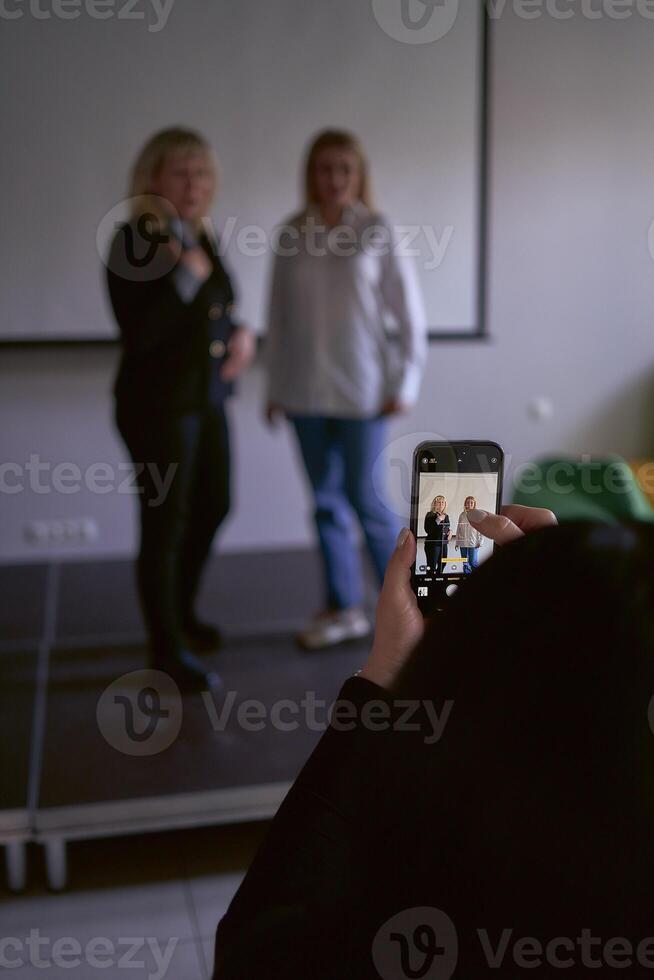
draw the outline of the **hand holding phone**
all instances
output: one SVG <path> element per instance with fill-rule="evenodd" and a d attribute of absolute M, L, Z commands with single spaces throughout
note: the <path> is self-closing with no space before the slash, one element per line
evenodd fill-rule
<path fill-rule="evenodd" d="M 412 581 L 417 549 L 416 538 L 411 534 L 401 536 L 400 544 L 390 559 L 377 609 L 374 642 L 368 659 L 362 671 L 362 676 L 387 689 L 391 689 L 424 633 L 425 621 L 417 603 Z M 482 528 L 484 536 L 502 547 L 529 533 L 557 523 L 555 515 L 549 510 L 508 504 L 501 509 L 501 515 L 488 514 L 476 525 Z"/>

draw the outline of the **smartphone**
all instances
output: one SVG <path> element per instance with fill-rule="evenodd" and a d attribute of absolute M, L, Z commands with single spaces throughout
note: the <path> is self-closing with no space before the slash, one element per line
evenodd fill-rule
<path fill-rule="evenodd" d="M 501 506 L 504 453 L 498 443 L 484 441 L 424 442 L 416 448 L 413 458 L 410 527 L 417 541 L 417 558 L 412 570 L 412 583 L 420 609 L 426 617 L 444 610 L 448 600 L 493 552 L 493 541 L 480 536 L 466 519 L 466 511 L 475 508 L 498 514 Z"/>

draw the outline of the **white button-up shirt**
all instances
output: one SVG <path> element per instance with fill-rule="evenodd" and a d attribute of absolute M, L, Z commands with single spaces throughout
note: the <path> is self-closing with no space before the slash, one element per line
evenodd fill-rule
<path fill-rule="evenodd" d="M 268 401 L 297 414 L 362 418 L 375 416 L 390 397 L 411 406 L 417 399 L 426 356 L 426 335 L 424 309 L 415 274 L 408 258 L 398 256 L 389 222 L 360 203 L 344 211 L 339 227 L 326 229 L 316 209 L 311 209 L 282 226 L 276 242 L 265 358 L 268 375 Z"/>

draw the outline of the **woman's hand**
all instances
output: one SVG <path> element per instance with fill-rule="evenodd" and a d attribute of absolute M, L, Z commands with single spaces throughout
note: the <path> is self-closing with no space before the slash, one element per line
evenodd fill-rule
<path fill-rule="evenodd" d="M 384 403 L 381 410 L 380 415 L 384 417 L 402 414 L 406 414 L 409 410 L 409 406 L 397 398 L 391 398 Z"/>
<path fill-rule="evenodd" d="M 212 271 L 212 264 L 210 259 L 202 247 L 199 245 L 181 252 L 179 260 L 201 283 L 205 282 L 209 277 Z"/>
<path fill-rule="evenodd" d="M 360 675 L 383 687 L 390 687 L 411 653 L 422 637 L 425 627 L 424 618 L 418 607 L 411 583 L 411 568 L 416 558 L 416 539 L 408 529 L 404 528 L 400 533 L 395 551 L 388 564 L 376 614 L 375 636 L 370 656 Z"/>
<path fill-rule="evenodd" d="M 276 425 L 279 418 L 283 417 L 285 413 L 284 409 L 281 405 L 274 403 L 268 403 L 265 414 L 267 420 L 270 425 Z"/>
<path fill-rule="evenodd" d="M 253 332 L 244 326 L 238 326 L 234 331 L 227 344 L 228 356 L 221 368 L 220 375 L 223 380 L 228 382 L 233 380 L 249 366 L 256 354 L 256 342 Z"/>
<path fill-rule="evenodd" d="M 541 508 L 533 508 L 521 505 L 508 505 L 502 508 L 500 515 L 490 514 L 482 510 L 477 509 L 468 511 L 468 520 L 483 536 L 489 538 L 499 545 L 504 545 L 533 531 L 558 523 L 556 517 L 552 511 Z"/>
<path fill-rule="evenodd" d="M 361 675 L 382 687 L 390 689 L 423 634 L 425 626 L 411 583 L 411 569 L 416 557 L 416 540 L 408 529 L 404 529 L 398 540 L 398 545 L 388 565 L 377 608 L 375 634 L 371 652 Z M 518 505 L 503 506 L 500 516 L 477 510 L 469 511 L 468 518 L 471 524 L 498 545 L 504 545 L 528 533 L 557 523 L 555 515 L 549 510 Z"/>

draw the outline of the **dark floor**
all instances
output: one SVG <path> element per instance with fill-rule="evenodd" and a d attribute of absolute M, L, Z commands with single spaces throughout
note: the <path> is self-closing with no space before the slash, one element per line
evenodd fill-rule
<path fill-rule="evenodd" d="M 0 815 L 35 826 L 62 807 L 156 799 L 292 781 L 319 738 L 315 723 L 326 725 L 327 709 L 346 677 L 361 665 L 368 649 L 366 642 L 312 655 L 299 651 L 292 635 L 321 604 L 320 570 L 316 554 L 297 551 L 282 554 L 234 555 L 211 561 L 199 606 L 203 617 L 220 624 L 227 638 L 223 650 L 206 658 L 220 673 L 225 687 L 210 711 L 202 695 L 183 696 L 174 703 L 179 730 L 167 745 L 149 756 L 130 755 L 115 746 L 105 713 L 108 685 L 129 694 L 131 673 L 145 666 L 144 634 L 133 585 L 133 565 L 124 561 L 0 567 Z M 178 980 L 208 980 L 211 972 L 214 933 L 267 827 L 265 821 L 99 839 L 77 840 L 68 845 L 69 885 L 62 895 L 47 892 L 42 848 L 28 845 L 28 888 L 24 894 L 0 897 L 1 935 L 19 942 L 9 948 L 10 967 L 17 979 L 102 976 L 106 980 L 164 976 Z M 56 940 L 71 940 L 82 947 L 101 936 L 111 942 L 114 953 L 99 970 L 83 956 L 77 968 L 54 953 Z M 128 954 L 123 937 L 140 937 L 143 945 L 133 958 L 141 965 L 128 966 L 120 959 Z M 26 941 L 34 929 L 47 941 L 36 964 Z M 263 724 L 249 724 L 243 712 L 249 704 Z M 270 711 L 283 703 L 287 705 L 275 721 Z M 171 956 L 166 967 L 160 967 L 161 955 Z M 288 704 L 301 708 L 289 715 Z"/>
<path fill-rule="evenodd" d="M 143 757 L 121 754 L 107 738 L 106 728 L 101 731 L 97 718 L 99 697 L 113 680 L 143 667 L 144 648 L 107 645 L 101 648 L 55 648 L 50 660 L 39 808 L 162 795 L 178 792 L 188 793 L 293 780 L 319 737 L 304 720 L 301 702 L 312 695 L 326 706 L 334 700 L 344 679 L 360 667 L 364 653 L 360 644 L 310 656 L 299 651 L 288 634 L 275 637 L 231 640 L 222 652 L 202 658 L 218 670 L 226 689 L 215 698 L 215 714 L 210 711 L 202 694 L 184 696 L 180 732 L 168 748 Z M 280 727 L 269 714 L 274 705 L 287 700 L 297 707 L 297 717 L 282 710 Z M 325 709 L 315 713 L 326 719 Z"/>
<path fill-rule="evenodd" d="M 221 675 L 225 688 L 210 706 L 202 694 L 178 698 L 179 731 L 152 754 L 131 754 L 116 743 L 106 717 L 107 687 L 128 696 L 133 672 L 145 667 L 144 635 L 134 590 L 132 563 L 119 561 L 0 567 L 0 751 L 1 783 L 0 814 L 18 814 L 35 827 L 58 807 L 166 797 L 292 781 L 326 726 L 327 710 L 345 679 L 366 659 L 367 641 L 316 654 L 302 653 L 295 644 L 292 633 L 321 605 L 320 569 L 316 555 L 303 550 L 279 554 L 235 555 L 211 560 L 199 605 L 202 616 L 220 624 L 227 638 L 223 650 L 206 658 Z M 273 711 L 288 702 L 276 720 Z M 173 712 L 165 724 L 172 725 L 177 717 Z"/>

